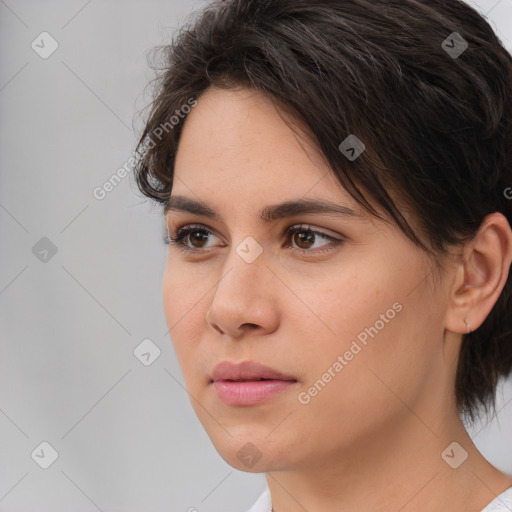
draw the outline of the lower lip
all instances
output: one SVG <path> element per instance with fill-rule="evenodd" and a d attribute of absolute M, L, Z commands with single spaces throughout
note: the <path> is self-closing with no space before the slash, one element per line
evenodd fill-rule
<path fill-rule="evenodd" d="M 289 388 L 297 381 L 269 380 L 264 381 L 214 381 L 212 384 L 219 398 L 228 405 L 239 406 L 255 405 L 269 399 L 273 396 Z"/>

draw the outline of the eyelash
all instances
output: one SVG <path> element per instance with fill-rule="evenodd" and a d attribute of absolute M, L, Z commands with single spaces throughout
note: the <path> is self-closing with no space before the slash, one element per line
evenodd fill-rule
<path fill-rule="evenodd" d="M 168 235 L 164 237 L 164 243 L 167 245 L 174 245 L 181 251 L 189 253 L 198 252 L 204 252 L 206 249 L 194 248 L 188 247 L 185 242 L 188 235 L 195 232 L 199 232 L 205 235 L 215 234 L 201 225 L 188 225 L 178 229 L 177 235 L 175 236 Z M 311 227 L 307 225 L 295 225 L 289 227 L 285 232 L 287 239 L 292 235 L 302 232 L 321 236 L 333 242 L 335 247 L 342 243 L 343 241 L 316 230 L 311 229 Z M 303 253 L 311 253 L 316 254 L 330 251 L 334 249 L 334 247 L 326 249 L 318 249 L 314 250 L 297 248 L 293 248 L 293 250 Z"/>

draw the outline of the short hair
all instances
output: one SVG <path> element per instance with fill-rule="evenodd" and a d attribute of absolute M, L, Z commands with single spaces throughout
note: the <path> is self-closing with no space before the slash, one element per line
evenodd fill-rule
<path fill-rule="evenodd" d="M 511 224 L 512 201 L 505 196 L 512 185 L 512 57 L 484 17 L 466 3 L 456 0 L 216 0 L 206 5 L 175 33 L 171 42 L 156 49 L 163 59 L 154 82 L 154 97 L 137 147 L 136 180 L 141 193 L 163 205 L 171 195 L 175 158 L 184 122 L 170 123 L 169 119 L 211 86 L 229 89 L 244 87 L 258 89 L 285 111 L 296 117 L 323 154 L 334 176 L 358 203 L 374 216 L 380 216 L 373 204 L 379 205 L 414 243 L 432 256 L 444 254 L 448 247 L 472 240 L 486 215 L 500 211 Z M 512 371 L 512 279 L 510 275 L 498 300 L 480 328 L 463 336 L 455 380 L 456 410 L 473 421 L 480 407 L 495 406 L 497 382 Z M 353 134 L 367 147 L 357 159 L 349 159 L 341 150 L 340 143 Z M 403 202 L 419 221 L 418 232 L 414 231 L 402 215 L 397 202 Z"/>

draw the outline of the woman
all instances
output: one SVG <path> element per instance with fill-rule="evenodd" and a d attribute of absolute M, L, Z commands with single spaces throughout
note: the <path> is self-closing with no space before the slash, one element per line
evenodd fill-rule
<path fill-rule="evenodd" d="M 462 424 L 494 405 L 498 380 L 512 370 L 512 314 L 510 266 L 512 261 L 512 58 L 478 12 L 460 1 L 294 0 L 230 0 L 211 3 L 164 50 L 164 69 L 160 72 L 152 108 L 138 147 L 137 182 L 143 193 L 163 205 L 171 243 L 163 284 L 164 311 L 194 410 L 220 455 L 237 470 L 265 473 L 268 487 L 251 511 L 483 511 L 512 510 L 512 479 L 481 456 Z"/>

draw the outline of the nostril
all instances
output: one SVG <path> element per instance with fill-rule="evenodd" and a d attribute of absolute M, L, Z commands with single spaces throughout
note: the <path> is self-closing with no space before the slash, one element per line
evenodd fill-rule
<path fill-rule="evenodd" d="M 260 327 L 257 324 L 249 323 L 244 323 L 242 327 L 248 326 L 251 327 L 257 327 L 255 328 Z"/>
<path fill-rule="evenodd" d="M 222 330 L 218 327 L 215 325 L 213 325 L 214 329 L 221 334 L 224 334 Z"/>

